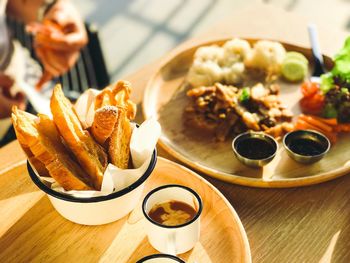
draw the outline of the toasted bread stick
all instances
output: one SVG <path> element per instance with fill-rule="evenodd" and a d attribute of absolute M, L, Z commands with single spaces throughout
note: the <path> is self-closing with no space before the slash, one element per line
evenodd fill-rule
<path fill-rule="evenodd" d="M 130 152 L 130 141 L 132 132 L 132 128 L 129 120 L 126 115 L 126 110 L 122 109 L 119 112 L 118 120 L 115 126 L 111 136 L 109 140 L 109 146 L 108 151 L 111 163 L 118 167 L 122 169 L 127 169 L 128 167 Z"/>
<path fill-rule="evenodd" d="M 95 111 L 94 120 L 91 127 L 91 132 L 96 141 L 102 145 L 105 143 L 105 142 L 111 135 L 118 118 L 118 108 L 113 106 L 105 106 Z"/>
<path fill-rule="evenodd" d="M 104 150 L 91 136 L 88 131 L 84 130 L 74 110 L 73 106 L 70 102 L 64 95 L 60 85 L 56 85 L 53 92 L 50 105 L 54 121 L 66 143 L 77 159 L 80 165 L 84 168 L 91 179 L 96 190 L 100 190 L 104 172 L 107 166 L 107 155 Z"/>
<path fill-rule="evenodd" d="M 30 142 L 31 141 L 21 135 L 22 134 L 18 132 L 17 121 L 18 117 L 15 115 L 19 115 L 23 118 L 27 118 L 27 121 L 22 123 L 26 124 L 24 128 L 24 129 L 28 129 L 29 128 L 27 122 L 31 123 L 35 123 L 35 120 L 38 118 L 34 115 L 30 114 L 23 111 L 19 111 L 17 107 L 15 105 L 12 109 L 13 113 L 12 116 L 12 120 L 16 135 L 18 141 L 23 151 L 24 151 L 28 158 L 31 164 L 41 176 L 48 177 L 50 176 L 49 172 L 41 161 L 36 158 L 30 149 L 29 144 Z"/>
<path fill-rule="evenodd" d="M 108 105 L 111 106 L 116 106 L 125 109 L 127 113 L 127 117 L 131 120 L 135 118 L 136 114 L 136 106 L 130 99 L 130 94 L 132 89 L 131 84 L 127 81 L 120 80 L 113 86 L 109 86 L 102 90 L 97 96 L 95 100 L 95 110 L 99 110 L 98 109 Z"/>
<path fill-rule="evenodd" d="M 88 190 L 92 189 L 89 182 L 89 178 L 84 171 L 70 156 L 68 151 L 62 143 L 61 138 L 53 121 L 44 115 L 40 115 L 40 119 L 37 123 L 27 115 L 29 114 L 14 108 L 12 116 L 14 127 L 19 138 L 26 139 L 29 148 L 35 158 L 45 165 L 51 176 L 66 190 Z"/>

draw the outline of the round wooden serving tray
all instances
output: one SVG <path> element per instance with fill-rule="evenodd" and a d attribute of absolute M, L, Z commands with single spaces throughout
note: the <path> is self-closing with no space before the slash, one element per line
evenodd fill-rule
<path fill-rule="evenodd" d="M 110 224 L 99 226 L 84 226 L 73 223 L 60 216 L 55 210 L 45 195 L 31 181 L 27 173 L 25 164 L 6 171 L 0 175 L 3 189 L 7 192 L 4 201 L 4 206 L 0 207 L 0 211 L 3 216 L 0 228 L 0 262 L 116 262 L 120 263 L 127 262 L 133 263 L 147 255 L 158 253 L 148 242 L 146 234 L 146 221 L 141 210 L 141 199 L 138 206 L 126 217 Z M 146 183 L 144 195 L 154 188 L 166 184 L 179 184 L 187 186 L 195 190 L 201 197 L 203 201 L 203 211 L 201 217 L 201 233 L 200 240 L 192 250 L 179 256 L 187 262 L 223 262 L 251 263 L 251 253 L 246 233 L 238 216 L 228 201 L 217 189 L 204 179 L 187 168 L 162 158 L 158 158 L 156 168 Z"/>
<path fill-rule="evenodd" d="M 232 151 L 230 138 L 224 142 L 216 142 L 211 138 L 201 134 L 198 131 L 184 125 L 183 112 L 189 100 L 186 96 L 186 89 L 183 84 L 197 47 L 213 44 L 222 45 L 226 40 L 215 41 L 192 47 L 176 55 L 167 61 L 148 82 L 143 99 L 143 111 L 145 118 L 156 116 L 162 127 L 162 133 L 159 143 L 163 149 L 171 155 L 189 166 L 212 177 L 229 182 L 254 187 L 293 187 L 314 184 L 329 180 L 350 172 L 350 135 L 342 135 L 324 159 L 312 165 L 303 165 L 290 160 L 281 143 L 277 155 L 272 162 L 262 169 L 254 169 L 246 167 L 235 158 Z M 281 85 L 281 98 L 284 104 L 289 107 L 296 116 L 300 114 L 299 103 L 301 96 L 300 83 L 291 84 L 281 80 L 277 82 Z M 309 60 L 310 68 L 308 72 L 312 72 L 312 57 L 310 49 L 305 48 L 285 43 L 282 43 L 287 50 L 302 52 Z M 326 65 L 329 69 L 332 64 L 330 57 L 324 57 Z M 257 40 L 247 39 L 252 43 Z"/>

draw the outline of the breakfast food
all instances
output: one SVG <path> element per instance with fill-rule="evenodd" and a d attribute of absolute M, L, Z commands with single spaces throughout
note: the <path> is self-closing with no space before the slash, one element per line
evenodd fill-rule
<path fill-rule="evenodd" d="M 107 105 L 111 106 L 117 106 L 126 110 L 127 114 L 127 118 L 130 120 L 134 119 L 136 115 L 136 105 L 130 99 L 131 88 L 131 84 L 127 81 L 122 80 L 117 82 L 114 86 L 108 86 L 98 94 L 95 100 L 95 110 Z"/>
<path fill-rule="evenodd" d="M 96 111 L 94 121 L 92 125 L 92 133 L 98 142 L 106 141 L 107 134 L 109 138 L 107 145 L 110 161 L 114 165 L 122 169 L 128 169 L 130 152 L 129 146 L 132 132 L 132 127 L 129 120 L 134 118 L 136 114 L 136 105 L 130 101 L 131 84 L 126 81 L 118 81 L 115 85 L 105 88 L 96 98 L 94 106 Z M 102 126 L 98 124 L 102 122 Z M 103 119 L 105 117 L 109 120 Z"/>
<path fill-rule="evenodd" d="M 53 121 L 44 115 L 40 115 L 38 119 L 35 116 L 19 110 L 15 107 L 14 107 L 12 116 L 14 127 L 20 143 L 28 146 L 38 162 L 39 161 L 45 166 L 49 173 L 61 186 L 67 190 L 88 190 L 93 188 L 89 185 L 89 181 L 84 170 L 70 157 L 66 148 L 63 144 L 57 129 Z"/>
<path fill-rule="evenodd" d="M 132 130 L 130 119 L 136 115 L 136 105 L 129 100 L 131 89 L 131 84 L 122 80 L 115 85 L 107 88 L 101 92 L 102 96 L 94 102 L 94 106 L 101 105 L 96 110 L 91 127 L 84 129 L 71 103 L 64 95 L 60 85 L 55 86 L 51 99 L 51 108 L 53 119 L 41 114 L 37 116 L 21 111 L 14 106 L 12 116 L 13 125 L 18 139 L 31 164 L 41 176 L 50 176 L 66 190 L 100 190 L 105 170 L 109 161 L 122 169 L 128 168 L 130 151 L 130 141 Z"/>
<path fill-rule="evenodd" d="M 23 130 L 25 130 L 30 129 L 31 125 L 31 124 L 36 118 L 37 117 L 33 115 L 20 110 L 16 107 L 15 107 L 11 110 L 13 111 L 12 118 L 14 129 L 19 143 L 21 147 L 25 153 L 27 155 L 28 159 L 35 168 L 39 173 L 46 177 L 50 176 L 48 171 L 43 163 L 35 157 L 33 153 L 30 148 L 29 144 L 33 142 L 28 137 L 28 136 L 19 131 L 19 125 L 21 125 Z"/>
<path fill-rule="evenodd" d="M 122 108 L 119 112 L 118 120 L 112 133 L 110 137 L 109 145 L 108 147 L 108 151 L 110 158 L 111 163 L 120 168 L 124 169 L 128 168 L 130 152 L 130 141 L 132 132 L 132 128 L 129 120 L 127 117 L 127 111 Z"/>
<path fill-rule="evenodd" d="M 94 119 L 93 123 L 91 127 L 91 132 L 96 141 L 102 146 L 111 135 L 114 129 L 114 127 L 118 119 L 118 108 L 114 106 L 107 105 L 100 108 L 95 111 Z"/>
<path fill-rule="evenodd" d="M 54 121 L 62 136 L 69 147 L 74 154 L 81 166 L 85 168 L 87 172 L 90 176 L 96 189 L 100 189 L 101 187 L 104 171 L 107 166 L 107 155 L 104 149 L 97 143 L 93 139 L 89 132 L 84 130 L 77 116 L 74 111 L 73 106 L 69 100 L 64 95 L 60 85 L 56 85 L 53 92 L 50 105 Z"/>

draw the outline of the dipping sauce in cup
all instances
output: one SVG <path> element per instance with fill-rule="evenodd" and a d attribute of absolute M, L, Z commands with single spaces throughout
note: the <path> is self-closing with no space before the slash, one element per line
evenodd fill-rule
<path fill-rule="evenodd" d="M 289 133 L 284 136 L 283 140 L 283 144 L 289 156 L 296 161 L 300 163 L 306 164 L 310 164 L 318 161 L 322 159 L 328 152 L 331 144 L 326 136 L 319 132 L 311 130 L 297 130 Z"/>
<path fill-rule="evenodd" d="M 188 222 L 194 218 L 197 212 L 193 207 L 184 202 L 173 200 L 167 202 L 156 204 L 152 207 L 148 215 L 154 221 L 160 224 L 168 226 L 174 226 L 181 225 Z"/>
<path fill-rule="evenodd" d="M 200 217 L 203 207 L 203 206 L 200 196 L 193 190 L 185 186 L 173 184 L 161 186 L 148 193 L 143 201 L 142 208 L 144 215 L 148 222 L 147 229 L 147 234 L 149 242 L 154 248 L 162 253 L 166 253 L 174 255 L 184 253 L 193 248 L 199 239 L 200 233 Z"/>
<path fill-rule="evenodd" d="M 262 132 L 253 132 L 249 131 L 239 135 L 235 137 L 232 143 L 232 148 L 234 153 L 239 161 L 248 166 L 255 168 L 261 167 L 269 163 L 275 157 L 278 148 L 278 144 L 276 140 L 271 136 Z"/>

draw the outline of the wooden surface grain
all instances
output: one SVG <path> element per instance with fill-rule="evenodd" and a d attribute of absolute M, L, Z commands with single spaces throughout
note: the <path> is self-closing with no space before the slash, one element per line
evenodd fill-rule
<path fill-rule="evenodd" d="M 2 217 L 0 228 L 0 262 L 103 262 L 134 263 L 139 259 L 158 252 L 147 242 L 147 223 L 142 213 L 141 207 L 142 199 L 133 211 L 126 217 L 110 224 L 99 226 L 84 226 L 73 223 L 63 218 L 53 207 L 43 192 L 34 186 L 26 170 L 26 164 L 21 164 L 0 175 L 0 187 L 5 190 L 0 192 L 0 199 L 3 204 L 0 208 L 0 213 Z M 201 234 L 200 239 L 192 250 L 179 256 L 188 262 L 199 262 L 203 263 L 218 262 L 226 263 L 235 262 L 251 263 L 251 255 L 247 236 L 240 220 L 233 208 L 220 192 L 202 178 L 184 167 L 160 157 L 157 162 L 156 168 L 145 184 L 144 196 L 151 190 L 161 185 L 170 184 L 178 184 L 187 186 L 195 190 L 201 197 L 203 201 L 203 210 L 201 216 Z"/>
<path fill-rule="evenodd" d="M 258 189 L 234 185 L 208 178 L 226 197 L 237 211 L 247 232 L 252 252 L 253 262 L 279 263 L 300 262 L 337 262 L 350 263 L 350 178 L 348 175 L 329 182 L 307 187 L 284 189 Z M 134 86 L 133 99 L 140 103 L 142 98 L 143 90 L 149 78 L 166 59 L 176 53 L 200 42 L 209 40 L 236 36 L 243 37 L 276 39 L 298 45 L 309 47 L 306 26 L 309 21 L 304 17 L 260 4 L 254 4 L 250 8 L 233 12 L 231 16 L 197 37 L 184 43 L 169 54 L 125 78 L 131 81 Z M 332 18 L 326 18 L 323 25 L 318 24 L 321 49 L 325 54 L 332 56 L 341 46 L 346 36 L 344 32 L 327 27 L 327 20 Z M 0 150 L 0 173 L 7 170 L 7 164 L 15 164 L 25 159 L 16 141 Z M 13 224 L 22 224 L 23 220 L 30 220 L 24 213 L 26 207 L 9 207 L 5 211 L 11 215 L 18 209 L 17 218 L 13 220 Z M 32 194 L 35 185 L 28 184 L 27 195 L 21 195 L 16 198 L 28 198 L 28 206 L 41 197 Z M 13 176 L 12 180 L 11 191 L 16 191 L 15 182 L 17 177 Z M 6 204 L 6 199 L 0 199 L 0 207 Z M 2 213 L 0 217 L 2 232 L 7 226 L 2 226 Z M 142 121 L 142 114 L 138 114 L 138 120 Z M 34 211 L 38 211 L 39 207 L 33 206 Z M 166 156 L 164 152 L 160 151 L 159 155 Z M 47 198 L 40 202 L 48 202 Z M 225 253 L 221 256 L 225 259 Z M 1 188 L 6 186 L 0 184 Z"/>

